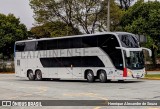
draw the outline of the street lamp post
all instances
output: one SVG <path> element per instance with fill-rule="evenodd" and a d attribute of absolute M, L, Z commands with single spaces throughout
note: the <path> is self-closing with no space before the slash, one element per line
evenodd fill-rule
<path fill-rule="evenodd" d="M 110 32 L 110 0 L 108 0 L 107 9 L 107 31 Z M 101 0 L 104 1 L 106 0 Z"/>
<path fill-rule="evenodd" d="M 107 15 L 107 31 L 110 32 L 110 0 L 108 0 Z"/>

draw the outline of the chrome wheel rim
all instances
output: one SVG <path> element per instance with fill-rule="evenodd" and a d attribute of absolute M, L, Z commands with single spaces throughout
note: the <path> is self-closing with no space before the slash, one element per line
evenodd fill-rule
<path fill-rule="evenodd" d="M 37 79 L 40 80 L 41 78 L 41 72 L 39 70 L 37 73 Z"/>
<path fill-rule="evenodd" d="M 29 73 L 29 78 L 32 79 L 33 77 L 33 73 Z"/>
<path fill-rule="evenodd" d="M 104 73 L 101 73 L 100 76 L 100 80 L 104 80 L 105 78 L 105 77 Z"/>
<path fill-rule="evenodd" d="M 87 77 L 90 81 L 92 78 L 92 74 L 90 73 L 88 73 Z"/>

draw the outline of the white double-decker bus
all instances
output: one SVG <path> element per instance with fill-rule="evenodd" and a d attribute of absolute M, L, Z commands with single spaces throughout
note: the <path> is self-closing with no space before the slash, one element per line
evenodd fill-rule
<path fill-rule="evenodd" d="M 16 76 L 23 77 L 27 77 L 31 80 L 40 80 L 48 78 L 57 79 L 78 79 L 86 79 L 90 82 L 92 82 L 96 79 L 100 79 L 100 82 L 105 82 L 108 80 L 123 80 L 130 79 L 143 78 L 145 73 L 143 49 L 147 50 L 151 57 L 151 50 L 149 49 L 140 47 L 137 39 L 134 34 L 123 32 L 107 32 L 105 33 L 93 34 L 83 35 L 71 36 L 55 38 L 46 38 L 29 40 L 19 41 L 15 42 L 15 72 Z"/>

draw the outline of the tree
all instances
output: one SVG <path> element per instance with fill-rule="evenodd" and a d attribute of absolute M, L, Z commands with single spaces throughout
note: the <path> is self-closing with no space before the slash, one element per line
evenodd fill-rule
<path fill-rule="evenodd" d="M 58 20 L 62 21 L 65 23 L 74 30 L 76 28 L 80 28 L 83 32 L 88 34 L 90 33 L 94 33 L 94 30 L 97 22 L 98 16 L 103 10 L 104 8 L 103 3 L 105 2 L 101 0 L 59 0 L 61 1 L 55 0 L 30 0 L 30 4 L 35 14 L 35 18 L 38 23 L 43 24 L 47 22 L 52 22 Z M 75 34 L 77 34 L 76 32 Z"/>
<path fill-rule="evenodd" d="M 37 22 L 42 25 L 46 23 L 47 22 L 53 22 L 57 20 L 59 20 L 65 23 L 74 30 L 75 28 L 79 28 L 83 33 L 88 33 L 86 34 L 94 33 L 97 28 L 100 31 L 108 30 L 106 28 L 107 6 L 108 0 L 58 0 L 30 0 L 30 4 L 31 6 L 34 11 L 35 15 L 34 17 Z M 118 7 L 118 5 L 113 1 L 115 0 L 111 0 L 111 24 L 113 27 L 112 29 L 114 30 L 117 26 L 119 23 L 119 18 L 121 18 L 122 12 Z M 77 34 L 75 30 L 75 34 Z"/>
<path fill-rule="evenodd" d="M 122 29 L 120 25 L 120 23 L 121 19 L 124 14 L 125 10 L 124 12 L 123 10 L 119 8 L 118 4 L 113 0 L 110 0 L 110 19 L 111 25 L 110 23 L 111 28 L 110 26 L 111 31 L 121 31 Z M 101 27 L 101 30 L 99 31 L 103 31 L 105 30 L 106 32 L 106 28 L 105 28 L 107 25 L 107 13 L 108 15 L 107 11 L 107 0 L 106 1 L 104 4 L 103 4 L 105 8 L 104 9 L 102 13 L 98 16 L 98 21 Z"/>
<path fill-rule="evenodd" d="M 1 38 L 0 43 L 0 52 L 1 54 L 2 52 L 3 56 L 6 56 L 10 58 L 13 53 L 14 47 L 14 45 L 15 41 L 22 40 L 22 39 L 26 39 L 27 37 L 27 29 L 25 25 L 20 23 L 19 19 L 17 18 L 12 14 L 7 15 L 1 14 L 0 15 L 0 40 Z"/>
<path fill-rule="evenodd" d="M 160 42 L 160 23 L 160 2 L 150 2 L 144 3 L 143 0 L 141 0 L 138 2 L 126 12 L 121 21 L 121 24 L 126 32 L 127 31 L 137 34 L 146 36 L 151 38 L 153 41 L 150 40 L 151 43 L 146 45 L 150 45 L 151 51 L 152 49 L 153 57 L 152 55 L 153 64 L 156 64 L 156 52 L 158 48 L 158 46 L 157 46 Z"/>
<path fill-rule="evenodd" d="M 74 35 L 75 31 L 74 33 L 75 30 L 77 34 L 81 34 L 78 29 L 74 28 L 74 30 L 66 24 L 60 21 L 56 21 L 54 22 L 48 22 L 40 26 L 36 26 L 31 28 L 30 32 L 31 32 L 33 37 L 39 38 L 50 37 L 57 37 L 69 35 Z"/>

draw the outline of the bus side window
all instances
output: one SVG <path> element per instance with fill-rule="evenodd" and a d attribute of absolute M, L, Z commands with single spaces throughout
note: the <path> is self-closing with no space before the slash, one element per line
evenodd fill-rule
<path fill-rule="evenodd" d="M 46 43 L 47 48 L 46 46 L 47 50 L 50 50 L 57 49 L 58 44 L 57 40 L 47 40 Z"/>
<path fill-rule="evenodd" d="M 78 38 L 73 38 L 69 39 L 71 40 L 71 48 L 82 48 L 82 38 L 80 37 L 76 37 Z"/>
<path fill-rule="evenodd" d="M 23 42 L 21 43 L 17 43 L 16 46 L 16 52 L 20 52 L 24 51 L 25 45 L 25 43 Z"/>
<path fill-rule="evenodd" d="M 36 43 L 33 41 L 29 42 L 25 42 L 25 46 L 26 45 L 24 49 L 24 51 L 35 51 L 36 49 Z"/>
<path fill-rule="evenodd" d="M 46 50 L 47 49 L 46 46 L 46 41 L 38 41 L 36 45 L 37 45 L 36 50 Z"/>
<path fill-rule="evenodd" d="M 86 37 L 82 37 L 82 47 L 85 47 L 83 48 L 88 47 L 97 47 L 98 41 L 97 40 L 97 36 L 90 36 Z"/>
<path fill-rule="evenodd" d="M 70 39 L 59 39 L 57 40 L 58 42 L 58 48 L 61 49 L 67 49 L 71 47 Z"/>

